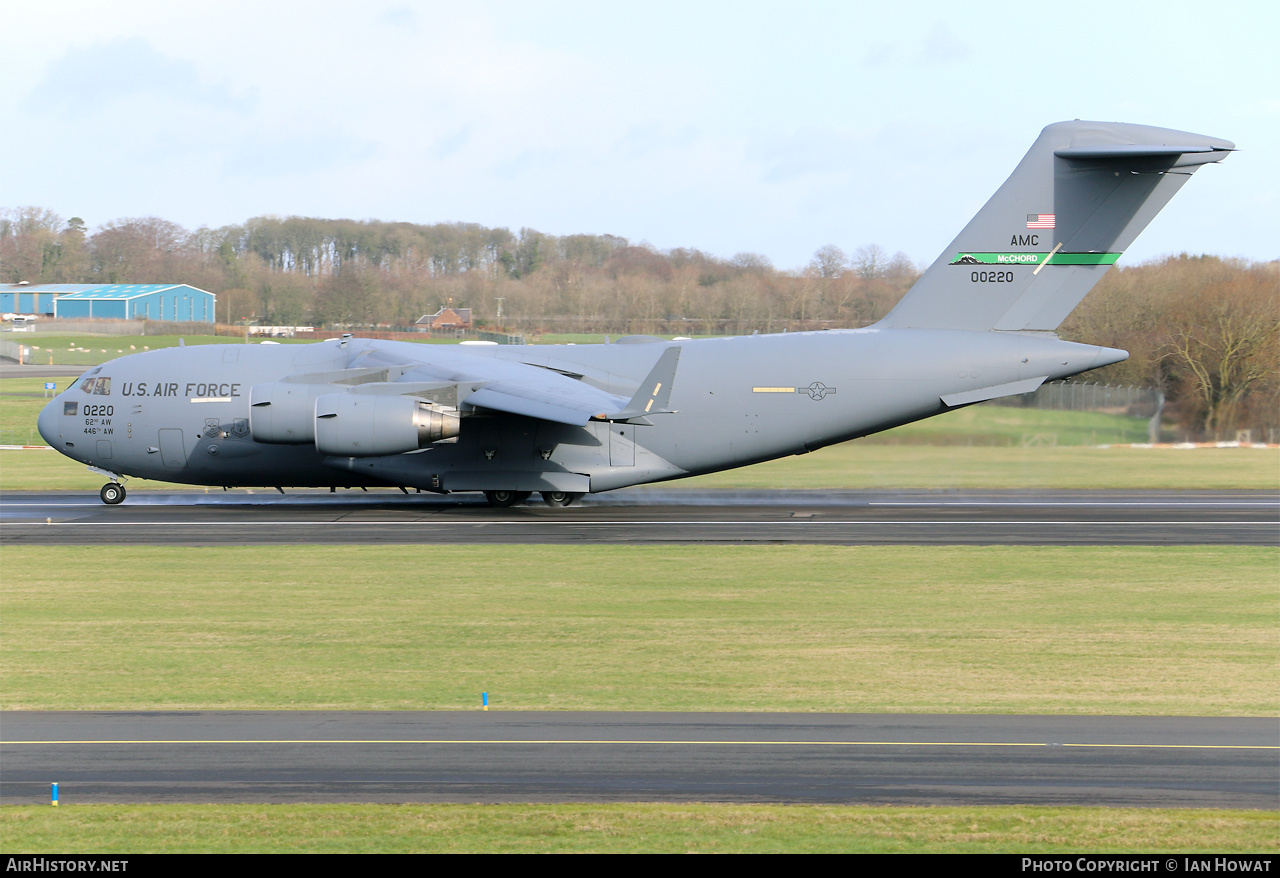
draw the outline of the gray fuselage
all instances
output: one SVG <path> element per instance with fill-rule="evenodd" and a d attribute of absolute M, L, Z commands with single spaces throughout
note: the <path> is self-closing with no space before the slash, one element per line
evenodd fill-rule
<path fill-rule="evenodd" d="M 182 347 L 130 355 L 97 368 L 46 406 L 39 419 L 40 432 L 58 451 L 112 474 L 211 486 L 401 486 L 444 491 L 491 490 L 599 491 L 729 468 L 800 453 L 944 412 L 953 407 L 1016 391 L 1122 359 L 1125 353 L 1032 334 L 871 328 L 867 329 L 670 342 L 645 339 L 632 343 L 571 346 L 446 346 L 357 339 L 302 345 L 219 345 Z M 388 390 L 417 388 L 424 377 L 435 380 L 500 378 L 532 368 L 574 374 L 584 385 L 629 398 L 664 351 L 674 345 L 681 349 L 667 412 L 625 422 L 592 419 L 584 427 L 461 405 L 458 437 L 408 453 L 369 456 L 325 454 L 312 442 L 278 444 L 256 441 L 251 428 L 251 388 L 303 373 L 338 374 L 392 357 L 400 366 Z"/>

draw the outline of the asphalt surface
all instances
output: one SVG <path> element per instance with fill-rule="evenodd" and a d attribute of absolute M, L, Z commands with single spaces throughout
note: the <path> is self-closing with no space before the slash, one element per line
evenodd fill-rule
<path fill-rule="evenodd" d="M 1280 545 L 1280 498 L 1273 492 L 1151 492 L 703 491 L 648 488 L 592 495 L 570 508 L 552 508 L 536 499 L 527 506 L 491 509 L 479 495 L 438 495 L 384 492 L 209 493 L 131 491 L 124 505 L 105 507 L 94 494 L 5 494 L 0 497 L 0 545 L 231 545 L 309 543 L 346 544 L 451 544 L 528 543 L 546 544 L 779 543 L 857 545 Z"/>
<path fill-rule="evenodd" d="M 512 713 L 478 712 L 329 712 L 5 713 L 0 718 L 4 771 L 0 781 L 0 804 L 48 802 L 51 782 L 59 782 L 61 802 L 545 802 L 690 801 L 943 805 L 1043 804 L 1274 809 L 1280 807 L 1280 724 L 1276 719 L 692 713 Z"/>
<path fill-rule="evenodd" d="M 55 780 L 67 802 L 533 802 L 690 801 L 897 804 L 1059 804 L 1280 809 L 1280 720 L 1273 718 L 1189 718 L 627 713 L 477 713 L 13 712 L 0 715 L 0 803 L 45 802 Z M 241 545 L 245 544 L 746 543 L 1085 545 L 1280 545 L 1280 498 L 1269 492 L 714 492 L 644 489 L 587 497 L 580 506 L 491 509 L 479 497 L 363 493 L 183 493 L 134 491 L 122 506 L 106 507 L 92 494 L 6 494 L 0 497 L 0 549 L 75 544 Z"/>

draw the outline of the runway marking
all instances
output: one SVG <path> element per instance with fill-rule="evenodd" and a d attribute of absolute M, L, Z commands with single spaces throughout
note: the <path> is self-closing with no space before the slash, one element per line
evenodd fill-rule
<path fill-rule="evenodd" d="M 746 740 L 642 740 L 620 739 L 275 739 L 176 739 L 172 740 L 72 740 L 0 742 L 0 746 L 35 745 L 57 746 L 64 745 L 214 745 L 218 744 L 239 745 L 318 745 L 337 744 L 346 745 L 443 745 L 450 744 L 473 745 L 491 744 L 502 745 L 649 745 L 684 746 L 707 745 L 874 747 L 1054 747 L 1123 749 L 1280 750 L 1280 745 L 1184 744 L 1158 744 L 1152 743 L 1130 744 L 1031 742 L 871 741 L 768 741 Z"/>
<path fill-rule="evenodd" d="M 1051 519 L 986 520 L 978 521 L 945 519 L 933 520 L 826 520 L 822 519 L 730 520 L 616 520 L 600 521 L 568 519 L 522 520 L 505 519 L 481 521 L 431 518 L 427 519 L 358 519 L 299 521 L 256 520 L 240 522 L 206 519 L 198 521 L 151 521 L 145 520 L 30 522 L 9 522 L 9 526 L 121 527 L 128 526 L 202 527 L 213 523 L 231 526 L 254 527 L 264 524 L 312 527 L 321 526 L 438 524 L 451 527 L 465 526 L 488 527 L 493 525 L 611 527 L 709 525 L 741 527 L 746 526 L 789 526 L 808 527 L 816 525 L 892 525 L 1004 526 L 1031 525 L 1157 526 L 1177 525 L 1246 526 L 1280 526 L 1280 522 L 1169 519 L 1101 521 L 1097 520 Z"/>
<path fill-rule="evenodd" d="M 1078 501 L 986 501 L 904 500 L 902 501 L 867 501 L 867 506 L 902 506 L 906 507 L 927 506 L 960 506 L 1063 507 L 1072 506 L 1102 508 L 1117 507 L 1164 507 L 1176 509 L 1185 507 L 1250 508 L 1280 508 L 1280 502 L 1263 500 L 1253 501 L 1116 501 L 1100 502 Z"/>
<path fill-rule="evenodd" d="M 1116 501 L 1045 500 L 1041 501 L 909 500 L 826 501 L 821 498 L 788 498 L 763 504 L 739 500 L 718 502 L 714 499 L 695 503 L 684 500 L 646 502 L 628 501 L 587 501 L 576 507 L 581 510 L 610 509 L 622 507 L 667 508 L 674 506 L 723 507 L 727 506 L 800 507 L 846 506 L 891 507 L 925 507 L 932 506 L 1041 508 L 1045 507 L 1124 508 L 1134 507 L 1197 508 L 1280 508 L 1280 503 L 1274 500 Z M 287 495 L 285 500 L 275 499 L 274 495 L 262 495 L 264 499 L 239 502 L 167 502 L 161 497 L 138 498 L 132 502 L 132 507 L 197 508 L 231 509 L 311 505 L 318 510 L 338 510 L 345 506 L 389 504 L 397 506 L 412 505 L 409 501 L 390 496 L 376 500 L 343 498 L 342 502 L 303 499 L 300 495 Z M 5 502 L 8 508 L 53 508 L 103 511 L 103 505 L 95 502 L 61 502 L 52 500 L 36 502 Z M 460 504 L 443 500 L 433 506 L 423 506 L 424 511 L 443 511 L 461 509 L 486 509 L 483 504 Z"/>

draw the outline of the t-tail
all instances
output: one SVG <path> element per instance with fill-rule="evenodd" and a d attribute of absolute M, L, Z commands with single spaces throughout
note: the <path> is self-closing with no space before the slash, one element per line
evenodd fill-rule
<path fill-rule="evenodd" d="M 1222 160 L 1235 146 L 1228 141 L 1174 130 L 1120 123 L 1072 121 L 1047 126 L 1013 173 L 883 321 L 882 327 L 1022 331 L 1054 331 L 1199 166 Z"/>

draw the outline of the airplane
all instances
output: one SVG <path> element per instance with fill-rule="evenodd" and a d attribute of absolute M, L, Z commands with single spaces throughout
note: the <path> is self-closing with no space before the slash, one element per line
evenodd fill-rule
<path fill-rule="evenodd" d="M 865 328 L 689 340 L 630 336 L 599 345 L 429 345 L 345 337 L 311 344 L 183 346 L 132 354 L 95 367 L 46 406 L 38 417 L 38 431 L 52 447 L 109 478 L 99 495 L 110 506 L 125 500 L 125 477 L 222 487 L 393 487 L 438 493 L 481 492 L 497 508 L 522 503 L 537 491 L 548 505 L 567 506 L 585 494 L 724 470 L 814 450 L 991 399 L 1032 392 L 1044 383 L 1124 360 L 1126 351 L 1060 340 L 1054 331 L 1193 172 L 1235 150 L 1229 141 L 1169 129 L 1078 120 L 1047 125 L 1012 174 L 885 318 Z"/>

